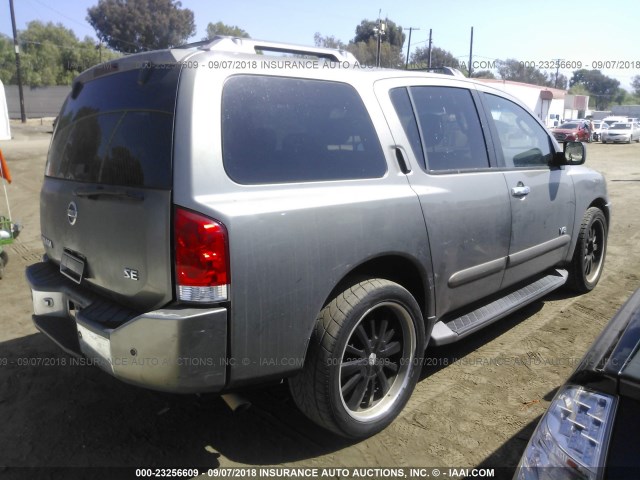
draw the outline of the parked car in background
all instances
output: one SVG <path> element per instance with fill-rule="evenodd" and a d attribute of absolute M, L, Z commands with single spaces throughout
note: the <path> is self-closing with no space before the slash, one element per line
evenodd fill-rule
<path fill-rule="evenodd" d="M 584 122 L 574 121 L 576 122 L 565 122 L 557 128 L 552 129 L 552 133 L 558 142 L 583 141 L 588 142 L 590 138 L 589 132 Z"/>
<path fill-rule="evenodd" d="M 547 411 L 541 419 L 526 448 L 515 476 L 517 480 L 550 478 L 575 479 L 599 479 L 603 478 L 634 479 L 640 478 L 640 456 L 637 449 L 640 444 L 640 344 L 640 288 L 632 296 L 613 318 L 592 346 L 568 381 L 560 388 Z"/>
<path fill-rule="evenodd" d="M 602 143 L 630 143 L 633 141 L 640 142 L 640 126 L 636 123 L 619 122 L 613 124 L 607 131 L 602 134 Z"/>
<path fill-rule="evenodd" d="M 601 120 L 594 120 L 593 123 L 594 126 L 592 134 L 592 140 L 597 142 L 601 140 L 603 131 L 607 131 L 609 127 L 609 125 L 603 121 Z"/>

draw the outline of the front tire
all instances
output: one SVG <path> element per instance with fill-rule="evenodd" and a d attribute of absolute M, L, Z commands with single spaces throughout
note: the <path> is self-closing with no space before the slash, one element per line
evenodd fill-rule
<path fill-rule="evenodd" d="M 606 254 L 607 234 L 608 226 L 603 211 L 596 207 L 591 207 L 585 213 L 581 226 L 573 258 L 569 268 L 569 274 L 568 287 L 579 293 L 585 293 L 590 291 L 597 285 L 602 273 Z"/>
<path fill-rule="evenodd" d="M 402 410 L 411 395 L 420 373 L 425 342 L 424 325 L 421 310 L 412 295 L 400 285 L 384 279 L 370 279 L 355 284 L 338 295 L 320 312 L 310 343 L 302 372 L 288 381 L 295 402 L 302 412 L 317 424 L 342 436 L 350 438 L 363 438 L 373 435 L 388 426 Z"/>

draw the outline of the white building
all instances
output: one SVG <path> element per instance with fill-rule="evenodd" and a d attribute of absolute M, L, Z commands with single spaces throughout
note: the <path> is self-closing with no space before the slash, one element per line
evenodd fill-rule
<path fill-rule="evenodd" d="M 11 136 L 9 120 L 7 104 L 4 87 L 3 83 L 0 80 L 0 140 L 10 140 Z"/>
<path fill-rule="evenodd" d="M 479 77 L 478 81 L 482 82 L 504 91 L 512 95 L 517 98 L 531 109 L 548 127 L 552 128 L 560 124 L 563 119 L 571 117 L 565 117 L 565 98 L 568 93 L 564 90 L 511 81 L 496 79 L 480 79 Z"/>

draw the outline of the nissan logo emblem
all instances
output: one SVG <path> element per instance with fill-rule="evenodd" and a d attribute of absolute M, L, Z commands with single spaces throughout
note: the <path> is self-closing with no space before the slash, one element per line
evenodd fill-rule
<path fill-rule="evenodd" d="M 74 201 L 69 203 L 67 210 L 67 218 L 70 225 L 74 225 L 75 224 L 77 220 L 78 212 L 77 206 Z"/>

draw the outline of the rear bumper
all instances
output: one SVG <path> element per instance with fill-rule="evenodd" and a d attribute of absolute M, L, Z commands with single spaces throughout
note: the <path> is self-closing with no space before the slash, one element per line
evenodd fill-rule
<path fill-rule="evenodd" d="M 180 393 L 187 393 L 222 390 L 226 380 L 227 360 L 227 308 L 208 308 L 169 307 L 144 313 L 134 312 L 94 293 L 62 276 L 54 264 L 44 262 L 29 266 L 25 272 L 31 288 L 34 312 L 33 319 L 35 326 L 67 352 L 77 357 L 83 357 L 119 379 L 132 384 L 156 390 Z"/>

